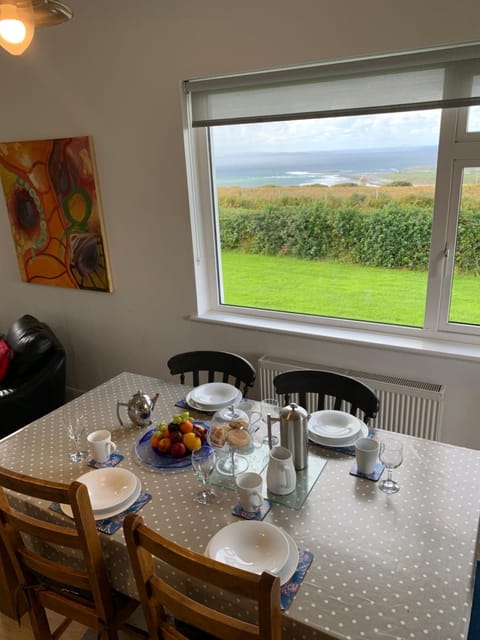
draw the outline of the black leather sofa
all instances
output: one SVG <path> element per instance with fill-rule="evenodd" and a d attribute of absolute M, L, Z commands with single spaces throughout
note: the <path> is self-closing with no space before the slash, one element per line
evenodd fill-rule
<path fill-rule="evenodd" d="M 60 406 L 65 402 L 66 376 L 66 358 L 64 348 L 49 326 L 30 315 L 25 315 L 15 321 L 4 338 L 15 354 L 0 385 L 0 439 Z"/>

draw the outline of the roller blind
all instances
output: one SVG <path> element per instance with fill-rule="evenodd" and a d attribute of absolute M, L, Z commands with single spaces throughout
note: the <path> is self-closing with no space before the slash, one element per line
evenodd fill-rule
<path fill-rule="evenodd" d="M 339 116 L 398 111 L 468 106 L 480 104 L 480 44 L 469 44 L 459 46 L 319 64 L 314 66 L 219 77 L 188 80 L 184 84 L 184 90 L 190 95 L 192 125 L 197 127 L 215 125 Z"/>

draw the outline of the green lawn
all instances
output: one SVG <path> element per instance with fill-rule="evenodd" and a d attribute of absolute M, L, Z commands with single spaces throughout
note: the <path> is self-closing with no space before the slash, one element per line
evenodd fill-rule
<path fill-rule="evenodd" d="M 265 256 L 222 251 L 223 280 L 225 296 L 224 303 L 231 305 L 287 311 L 318 315 L 421 327 L 423 323 L 427 280 L 426 272 L 389 269 L 319 261 L 308 261 L 287 257 Z M 475 276 L 456 276 L 454 300 L 452 304 L 452 320 L 480 324 L 480 310 L 478 280 Z"/>

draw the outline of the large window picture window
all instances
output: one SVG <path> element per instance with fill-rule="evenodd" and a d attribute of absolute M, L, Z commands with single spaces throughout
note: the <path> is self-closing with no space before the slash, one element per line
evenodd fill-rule
<path fill-rule="evenodd" d="M 436 335 L 476 334 L 480 326 L 480 100 L 480 46 L 463 47 L 328 64 L 315 67 L 185 82 L 188 119 L 187 136 L 200 312 L 215 309 L 234 316 L 278 317 L 294 321 Z"/>
<path fill-rule="evenodd" d="M 331 317 L 422 327 L 425 310 L 440 119 L 439 111 L 415 112 L 356 116 L 275 123 L 218 126 L 211 129 L 213 172 L 217 204 L 216 210 L 220 241 L 218 259 L 222 279 L 221 302 L 225 304 Z"/>

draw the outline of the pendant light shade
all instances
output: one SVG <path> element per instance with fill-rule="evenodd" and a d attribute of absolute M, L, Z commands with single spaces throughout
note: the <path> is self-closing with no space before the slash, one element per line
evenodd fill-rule
<path fill-rule="evenodd" d="M 0 46 L 13 55 L 21 55 L 28 47 L 32 41 L 36 27 L 51 26 L 70 20 L 73 16 L 72 10 L 65 4 L 56 0 L 0 0 Z"/>
<path fill-rule="evenodd" d="M 0 4 L 0 45 L 12 55 L 20 55 L 28 48 L 33 38 L 35 29 L 34 22 L 32 2 L 22 2 L 22 6 L 18 6 L 13 3 Z"/>

